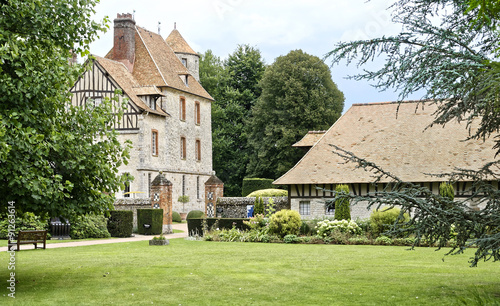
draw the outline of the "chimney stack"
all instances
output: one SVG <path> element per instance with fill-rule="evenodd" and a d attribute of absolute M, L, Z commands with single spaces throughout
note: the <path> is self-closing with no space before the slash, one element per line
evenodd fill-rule
<path fill-rule="evenodd" d="M 117 14 L 117 17 L 114 21 L 114 43 L 112 55 L 112 59 L 123 63 L 132 74 L 135 58 L 135 22 L 133 19 L 132 14 L 127 13 L 125 14 Z"/>

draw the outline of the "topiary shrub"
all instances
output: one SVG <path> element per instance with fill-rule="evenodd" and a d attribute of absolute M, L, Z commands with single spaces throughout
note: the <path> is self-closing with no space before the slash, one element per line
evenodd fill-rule
<path fill-rule="evenodd" d="M 391 229 L 391 228 L 395 223 L 400 213 L 400 208 L 391 208 L 389 209 L 377 210 L 373 212 L 370 217 L 370 225 L 371 233 L 376 237 L 385 232 Z M 409 222 L 409 215 L 404 213 L 403 219 L 399 220 L 399 223 Z"/>
<path fill-rule="evenodd" d="M 264 206 L 263 199 L 261 197 L 257 197 L 255 198 L 254 207 L 254 216 L 258 215 L 259 214 L 263 215 L 264 213 Z"/>
<path fill-rule="evenodd" d="M 264 189 L 260 190 L 254 191 L 247 195 L 246 197 L 284 197 L 288 196 L 288 192 L 287 190 L 279 189 Z"/>
<path fill-rule="evenodd" d="M 203 211 L 197 210 L 193 210 L 189 212 L 186 217 L 186 220 L 196 218 L 201 218 L 205 217 L 205 215 Z"/>
<path fill-rule="evenodd" d="M 129 237 L 132 235 L 133 225 L 133 211 L 122 210 L 120 211 L 110 211 L 110 216 L 108 220 L 107 228 L 109 232 L 112 237 Z"/>
<path fill-rule="evenodd" d="M 163 209 L 137 209 L 137 225 L 138 233 L 144 235 L 157 235 L 162 233 L 163 227 Z M 149 226 L 144 225 L 150 225 Z"/>
<path fill-rule="evenodd" d="M 269 222 L 269 229 L 271 233 L 274 233 L 281 237 L 288 235 L 297 235 L 299 234 L 302 223 L 300 215 L 297 211 L 284 209 L 272 215 Z"/>
<path fill-rule="evenodd" d="M 351 220 L 350 211 L 349 199 L 348 198 L 345 198 L 341 199 L 337 199 L 335 202 L 335 213 L 334 218 L 337 220 Z M 338 193 L 344 193 L 349 194 L 349 189 L 348 185 L 346 185 L 340 184 L 342 185 L 337 185 L 335 191 Z"/>
<path fill-rule="evenodd" d="M 245 197 L 251 193 L 258 190 L 267 189 L 271 189 L 275 186 L 271 183 L 275 180 L 271 179 L 261 178 L 245 178 L 243 179 L 242 188 L 242 196 Z"/>
<path fill-rule="evenodd" d="M 174 211 L 172 213 L 172 222 L 180 222 L 178 223 L 182 222 L 182 219 L 179 213 Z"/>
<path fill-rule="evenodd" d="M 104 215 L 85 214 L 87 215 L 73 217 L 69 220 L 71 225 L 70 228 L 70 237 L 73 239 L 100 238 L 108 238 L 111 236 L 107 228 L 107 220 Z"/>
<path fill-rule="evenodd" d="M 439 189 L 439 193 L 442 197 L 446 197 L 453 201 L 455 197 L 455 191 L 453 185 L 444 182 L 440 184 Z"/>

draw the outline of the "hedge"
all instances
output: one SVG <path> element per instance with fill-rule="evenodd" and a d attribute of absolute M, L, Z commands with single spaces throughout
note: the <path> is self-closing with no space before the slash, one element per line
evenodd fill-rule
<path fill-rule="evenodd" d="M 206 220 L 208 229 L 212 228 L 217 222 L 217 228 L 222 229 L 231 229 L 233 226 L 241 230 L 246 230 L 249 228 L 242 222 L 250 220 L 247 218 L 198 218 L 194 219 L 187 219 L 188 230 L 189 236 L 197 235 L 202 236 L 203 234 L 203 220 Z"/>
<path fill-rule="evenodd" d="M 157 235 L 162 233 L 163 227 L 163 209 L 137 209 L 137 225 L 138 233 L 144 235 Z M 144 223 L 151 226 L 148 228 L 144 227 Z"/>
<path fill-rule="evenodd" d="M 271 189 L 276 187 L 271 183 L 275 180 L 271 179 L 263 178 L 245 178 L 243 179 L 242 188 L 242 196 L 245 197 L 254 191 L 265 189 Z"/>
<path fill-rule="evenodd" d="M 129 237 L 132 235 L 133 225 L 133 211 L 119 210 L 121 211 L 110 211 L 110 216 L 108 220 L 107 227 L 109 232 L 112 237 Z"/>
<path fill-rule="evenodd" d="M 189 212 L 186 217 L 186 221 L 188 219 L 199 218 L 203 218 L 205 215 L 206 214 L 202 211 L 198 210 L 193 210 Z"/>
<path fill-rule="evenodd" d="M 257 190 L 252 192 L 245 197 L 284 197 L 288 196 L 288 191 L 286 190 L 280 189 L 276 189 L 272 188 L 274 189 L 267 189 Z"/>
<path fill-rule="evenodd" d="M 111 236 L 108 230 L 107 225 L 108 227 L 106 218 L 102 215 L 87 214 L 85 215 L 74 217 L 70 219 L 70 237 L 73 239 L 100 238 L 108 238 Z"/>

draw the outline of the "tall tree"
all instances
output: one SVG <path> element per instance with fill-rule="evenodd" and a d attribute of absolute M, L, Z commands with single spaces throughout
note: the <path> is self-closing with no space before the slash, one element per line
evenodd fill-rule
<path fill-rule="evenodd" d="M 212 105 L 212 124 L 213 156 L 214 168 L 218 177 L 225 183 L 225 196 L 241 196 L 241 185 L 246 172 L 246 168 L 249 158 L 245 126 L 244 121 L 249 117 L 250 109 L 260 93 L 258 83 L 264 72 L 265 66 L 259 50 L 247 45 L 239 45 L 235 51 L 223 62 L 209 50 L 203 55 L 200 64 L 200 80 L 205 89 L 212 95 L 215 101 Z"/>
<path fill-rule="evenodd" d="M 300 50 L 295 50 L 284 56 L 278 57 L 274 63 L 268 67 L 260 84 L 263 92 L 252 109 L 252 116 L 248 122 L 249 138 L 249 143 L 254 154 L 249 162 L 248 175 L 255 177 L 277 178 L 293 167 L 304 153 L 290 146 L 299 140 L 310 130 L 320 130 L 329 128 L 340 116 L 343 108 L 344 96 L 331 79 L 331 73 L 328 66 L 321 61 L 318 57 L 307 54 Z"/>
<path fill-rule="evenodd" d="M 395 88 L 400 90 L 401 99 L 418 90 L 426 91 L 424 98 L 430 99 L 439 105 L 434 124 L 444 124 L 452 120 L 462 121 L 471 128 L 471 138 L 479 139 L 498 134 L 500 123 L 500 107 L 498 103 L 500 72 L 500 65 L 497 61 L 500 35 L 496 28 L 499 9 L 497 2 L 478 0 L 400 0 L 393 7 L 393 21 L 402 25 L 403 29 L 399 35 L 363 41 L 339 43 L 330 55 L 335 63 L 345 59 L 349 62 L 356 60 L 362 65 L 379 55 L 386 55 L 386 61 L 382 68 L 357 75 L 354 79 L 375 81 L 380 89 Z M 402 206 L 401 217 L 405 212 L 416 211 L 411 220 L 402 227 L 396 227 L 394 231 L 410 231 L 417 234 L 418 239 L 425 237 L 443 247 L 451 238 L 450 229 L 454 227 L 457 232 L 457 246 L 450 253 L 460 253 L 471 245 L 479 246 L 471 262 L 473 266 L 483 259 L 500 260 L 500 192 L 487 182 L 500 179 L 498 168 L 499 161 L 492 161 L 480 169 L 461 169 L 455 173 L 443 174 L 443 179 L 473 181 L 473 186 L 469 191 L 472 196 L 464 201 L 457 201 L 434 194 L 427 189 L 401 180 L 368 161 L 344 151 L 340 148 L 335 148 L 336 153 L 361 166 L 394 180 L 394 188 L 371 198 L 356 198 L 356 202 L 366 200 L 377 206 L 384 204 Z M 479 211 L 470 210 L 466 205 L 468 201 L 476 201 L 485 207 Z M 496 138 L 496 148 L 500 151 L 500 138 Z M 478 129 L 471 125 L 474 121 L 479 123 Z"/>
<path fill-rule="evenodd" d="M 91 20 L 97 0 L 64 1 L 60 0 L 42 1 L 7 0 L 0 3 L 0 115 L 4 129 L 0 134 L 0 192 L 5 202 L 0 209 L 5 211 L 7 201 L 13 201 L 17 211 L 29 211 L 40 215 L 59 216 L 107 211 L 113 205 L 113 193 L 121 187 L 122 180 L 117 174 L 117 166 L 127 161 L 127 152 L 122 150 L 114 132 L 110 130 L 114 118 L 110 101 L 106 101 L 99 107 L 84 109 L 71 106 L 69 90 L 82 71 L 82 67 L 71 65 L 68 60 L 74 52 L 88 54 L 89 43 L 96 38 L 98 32 L 105 29 L 104 25 Z"/>

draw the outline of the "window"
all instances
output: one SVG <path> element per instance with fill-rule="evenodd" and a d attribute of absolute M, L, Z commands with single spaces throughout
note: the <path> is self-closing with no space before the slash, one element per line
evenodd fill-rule
<path fill-rule="evenodd" d="M 151 140 L 152 154 L 154 156 L 158 156 L 158 131 L 156 130 L 152 130 L 152 142 Z"/>
<path fill-rule="evenodd" d="M 125 182 L 124 197 L 130 197 L 130 191 L 131 191 L 130 187 L 131 181 L 129 172 L 124 174 L 128 177 L 127 178 Z"/>
<path fill-rule="evenodd" d="M 181 159 L 186 159 L 186 139 L 185 137 L 181 137 L 180 146 L 180 151 Z"/>
<path fill-rule="evenodd" d="M 325 204 L 325 215 L 334 215 L 335 213 L 335 208 L 333 204 L 329 206 L 327 205 L 329 204 Z"/>
<path fill-rule="evenodd" d="M 310 215 L 310 201 L 300 201 L 299 204 L 299 211 L 300 215 Z"/>
<path fill-rule="evenodd" d="M 197 180 L 197 199 L 200 199 L 200 178 L 198 175 Z"/>
<path fill-rule="evenodd" d="M 200 107 L 200 102 L 196 101 L 195 104 L 195 123 L 196 125 L 200 125 L 201 120 L 200 115 L 201 114 Z"/>
<path fill-rule="evenodd" d="M 186 102 L 184 97 L 181 97 L 180 100 L 180 120 L 185 121 L 186 119 Z"/>
<path fill-rule="evenodd" d="M 150 173 L 148 173 L 148 196 L 151 197 L 151 186 L 152 180 L 151 182 L 152 174 Z"/>
<path fill-rule="evenodd" d="M 94 106 L 95 107 L 100 106 L 100 105 L 102 102 L 102 97 L 100 96 L 93 96 L 95 97 L 91 97 L 87 98 L 87 101 L 90 106 Z"/>
<path fill-rule="evenodd" d="M 196 140 L 195 145 L 195 149 L 196 159 L 197 161 L 201 161 L 201 142 L 200 140 Z"/>
<path fill-rule="evenodd" d="M 156 99 L 152 97 L 149 97 L 149 104 L 151 109 L 156 110 Z"/>
<path fill-rule="evenodd" d="M 182 196 L 185 196 L 185 189 L 186 185 L 185 187 L 186 183 L 185 180 L 185 175 L 183 175 L 182 178 Z"/>
<path fill-rule="evenodd" d="M 187 58 L 182 58 L 181 60 L 183 65 L 186 67 L 187 67 Z"/>

